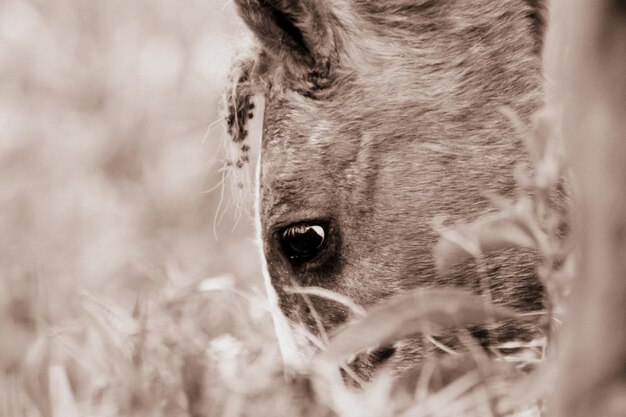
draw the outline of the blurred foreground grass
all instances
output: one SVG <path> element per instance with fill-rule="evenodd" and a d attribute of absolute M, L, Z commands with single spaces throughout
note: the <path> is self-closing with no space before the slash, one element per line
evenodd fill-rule
<path fill-rule="evenodd" d="M 221 126 L 217 126 L 219 94 L 241 28 L 228 1 L 156 1 L 0 0 L 0 272 L 0 416 L 38 415 L 61 415 L 50 397 L 66 375 L 83 408 L 79 415 L 119 415 L 132 409 L 134 395 L 150 392 L 153 397 L 140 399 L 173 416 L 182 399 L 180 365 L 198 346 L 209 346 L 209 340 L 229 331 L 237 338 L 266 334 L 269 324 L 261 309 L 233 294 L 196 291 L 197 283 L 217 276 L 217 285 L 251 290 L 262 285 L 250 219 L 237 216 L 227 189 L 222 193 Z M 140 368 L 150 375 L 142 386 L 131 372 Z M 142 338 L 142 349 L 130 349 L 127 338 Z M 248 317 L 245 322 L 233 323 L 239 317 Z M 129 401 L 118 401 L 122 392 Z"/>

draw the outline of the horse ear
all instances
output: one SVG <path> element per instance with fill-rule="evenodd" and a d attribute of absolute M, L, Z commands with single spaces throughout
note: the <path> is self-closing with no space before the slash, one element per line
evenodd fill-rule
<path fill-rule="evenodd" d="M 333 31 L 334 17 L 332 10 L 327 0 L 235 0 L 241 17 L 246 24 L 255 34 L 268 54 L 285 66 L 294 75 L 305 79 L 311 87 L 325 88 L 330 81 L 333 68 L 337 60 L 337 39 Z"/>

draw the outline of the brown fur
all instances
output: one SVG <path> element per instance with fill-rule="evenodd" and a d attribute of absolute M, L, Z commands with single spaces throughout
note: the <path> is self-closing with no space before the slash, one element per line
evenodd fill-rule
<path fill-rule="evenodd" d="M 236 0 L 241 16 L 258 38 L 260 48 L 245 65 L 245 76 L 234 80 L 229 126 L 238 145 L 245 136 L 245 108 L 249 103 L 249 90 L 262 91 L 266 101 L 260 172 L 259 212 L 264 251 L 272 286 L 276 289 L 281 309 L 292 323 L 304 323 L 311 331 L 318 331 L 308 303 L 299 295 L 286 294 L 283 286 L 319 286 L 347 295 L 362 306 L 370 306 L 384 298 L 414 287 L 464 286 L 478 290 L 480 277 L 473 262 L 442 278 L 434 272 L 432 249 L 438 237 L 432 227 L 434 216 L 445 215 L 452 221 L 470 220 L 494 209 L 484 196 L 488 192 L 510 195 L 517 191 L 512 170 L 526 158 L 520 142 L 508 120 L 498 110 L 507 105 L 526 121 L 542 103 L 540 56 L 543 8 L 539 0 L 391 0 L 382 2 L 373 0 Z M 508 251 L 487 256 L 484 269 L 494 301 L 525 311 L 542 308 L 542 291 L 534 276 L 534 254 Z M 324 254 L 313 261 L 295 265 L 283 254 L 278 239 L 281 228 L 302 222 L 327 223 L 329 234 Z M 312 296 L 311 303 L 328 331 L 348 319 L 348 311 L 333 302 Z M 397 363 L 423 356 L 417 343 L 392 356 Z M 514 326 L 501 333 L 500 339 L 531 337 Z M 383 352 L 384 359 L 394 352 Z"/>

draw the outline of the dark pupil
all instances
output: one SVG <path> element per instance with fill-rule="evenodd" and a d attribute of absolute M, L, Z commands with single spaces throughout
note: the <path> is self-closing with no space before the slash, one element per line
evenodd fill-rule
<path fill-rule="evenodd" d="M 321 226 L 313 225 L 315 226 L 294 226 L 290 227 L 283 232 L 283 245 L 287 256 L 291 258 L 300 258 L 313 256 L 322 245 L 326 236 L 324 230 Z"/>

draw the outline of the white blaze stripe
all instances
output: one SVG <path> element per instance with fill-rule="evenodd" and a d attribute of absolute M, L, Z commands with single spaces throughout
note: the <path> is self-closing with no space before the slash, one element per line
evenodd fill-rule
<path fill-rule="evenodd" d="M 265 103 L 265 97 L 262 95 L 254 95 L 253 102 L 255 106 L 255 116 L 249 130 L 249 142 L 251 146 L 259 146 L 258 156 L 256 161 L 255 206 L 255 219 L 257 235 L 262 263 L 262 269 L 265 287 L 267 295 L 270 313 L 272 317 L 276 335 L 283 362 L 288 367 L 299 369 L 303 367 L 305 355 L 306 342 L 298 343 L 296 340 L 296 336 L 288 322 L 285 316 L 279 308 L 277 295 L 272 285 L 262 247 L 260 212 L 260 184 L 261 162 L 263 126 Z"/>

